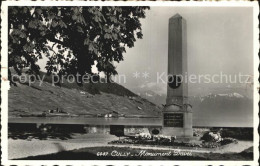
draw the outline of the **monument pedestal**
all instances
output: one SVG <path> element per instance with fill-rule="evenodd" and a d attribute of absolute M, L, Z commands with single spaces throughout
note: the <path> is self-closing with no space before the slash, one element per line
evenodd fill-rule
<path fill-rule="evenodd" d="M 190 106 L 189 105 L 179 106 L 174 105 L 170 105 L 165 107 L 163 113 L 163 127 L 161 132 L 163 135 L 172 136 L 176 136 L 177 138 L 186 137 L 191 137 L 193 136 L 192 121 L 192 111 Z"/>
<path fill-rule="evenodd" d="M 172 104 L 173 105 L 166 106 L 163 111 L 163 124 L 162 133 L 163 135 L 172 136 L 176 136 L 177 138 L 184 137 L 191 137 L 193 136 L 192 123 L 192 111 L 191 106 L 187 104 L 188 105 L 179 106 Z"/>

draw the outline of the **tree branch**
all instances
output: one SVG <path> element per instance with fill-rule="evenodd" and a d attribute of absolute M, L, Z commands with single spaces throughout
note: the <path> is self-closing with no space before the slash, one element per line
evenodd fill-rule
<path fill-rule="evenodd" d="M 47 35 L 46 38 L 52 42 L 59 44 L 63 45 L 62 46 L 70 48 L 68 44 L 64 43 L 64 42 L 57 39 L 51 35 Z"/>

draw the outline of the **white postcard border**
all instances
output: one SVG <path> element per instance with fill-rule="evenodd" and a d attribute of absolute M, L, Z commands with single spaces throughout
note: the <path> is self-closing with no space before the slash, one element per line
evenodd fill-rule
<path fill-rule="evenodd" d="M 257 91 L 259 87 L 258 79 L 259 75 L 258 69 L 259 61 L 258 55 L 259 47 L 258 35 L 259 31 L 258 27 L 259 23 L 258 19 L 259 9 L 257 2 L 247 2 L 243 1 L 237 2 L 232 1 L 230 2 L 182 2 L 160 1 L 151 2 L 149 1 L 104 1 L 106 2 L 98 1 L 25 1 L 6 1 L 2 3 L 1 10 L 1 67 L 1 74 L 2 78 L 1 87 L 1 126 L 2 124 L 1 133 L 1 149 L 2 153 L 1 158 L 2 165 L 73 165 L 123 165 L 187 165 L 235 165 L 258 165 L 259 151 L 258 152 L 259 142 L 258 126 L 259 122 L 258 112 L 259 108 L 258 106 L 259 96 Z M 8 160 L 8 129 L 7 125 L 8 121 L 8 89 L 10 88 L 9 83 L 7 80 L 8 76 L 8 55 L 7 51 L 8 45 L 8 26 L 7 22 L 8 16 L 7 12 L 8 6 L 109 6 L 117 6 L 170 6 L 183 7 L 187 6 L 192 7 L 200 6 L 229 7 L 253 7 L 254 29 L 254 77 L 254 161 L 143 161 L 137 160 L 133 161 L 125 160 L 120 160 L 116 161 L 112 160 L 40 160 Z"/>

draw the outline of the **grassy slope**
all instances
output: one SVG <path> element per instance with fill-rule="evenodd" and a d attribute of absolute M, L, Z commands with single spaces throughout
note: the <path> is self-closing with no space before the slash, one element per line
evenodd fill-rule
<path fill-rule="evenodd" d="M 16 117 L 21 115 L 40 114 L 44 111 L 51 109 L 56 109 L 57 107 L 69 113 L 78 115 L 82 116 L 87 115 L 94 115 L 98 113 L 107 113 L 112 111 L 116 111 L 121 114 L 130 115 L 134 115 L 157 116 L 160 110 L 156 105 L 148 101 L 137 96 L 137 95 L 120 85 L 115 83 L 106 84 L 102 83 L 91 84 L 89 83 L 79 86 L 75 83 L 71 83 L 65 82 L 60 85 L 62 86 L 53 86 L 51 82 L 51 77 L 45 77 L 44 82 L 40 87 L 39 84 L 39 80 L 30 86 L 23 84 L 18 83 L 17 86 L 11 86 L 9 93 L 9 117 Z M 142 108 L 141 111 L 138 107 Z"/>

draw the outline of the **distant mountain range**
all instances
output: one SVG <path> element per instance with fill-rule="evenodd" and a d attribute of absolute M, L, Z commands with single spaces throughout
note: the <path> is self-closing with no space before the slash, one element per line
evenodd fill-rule
<path fill-rule="evenodd" d="M 246 127 L 250 127 L 253 126 L 253 100 L 238 93 L 229 93 L 227 94 L 211 94 L 204 96 L 194 96 L 189 98 L 190 103 L 193 107 L 193 111 L 194 111 L 193 115 L 195 126 L 197 122 L 199 124 L 203 123 L 215 123 L 219 125 L 223 124 L 223 126 L 229 125 L 230 126 L 236 126 L 241 125 Z"/>
<path fill-rule="evenodd" d="M 162 107 L 163 103 L 164 105 L 166 101 L 166 95 L 164 94 L 158 94 L 155 92 L 151 90 L 145 90 L 147 91 L 142 91 L 136 92 L 136 94 L 143 98 L 144 98 L 156 104 L 161 107 Z"/>
<path fill-rule="evenodd" d="M 194 125 L 205 126 L 209 125 L 216 126 L 238 126 L 242 125 L 244 127 L 251 127 L 253 124 L 253 99 L 236 92 L 230 93 L 210 94 L 202 96 L 189 96 L 189 102 L 193 108 L 193 117 Z M 166 94 L 158 94 L 150 90 L 142 91 L 142 93 L 136 93 L 146 99 L 158 105 L 162 108 L 166 101 Z"/>

